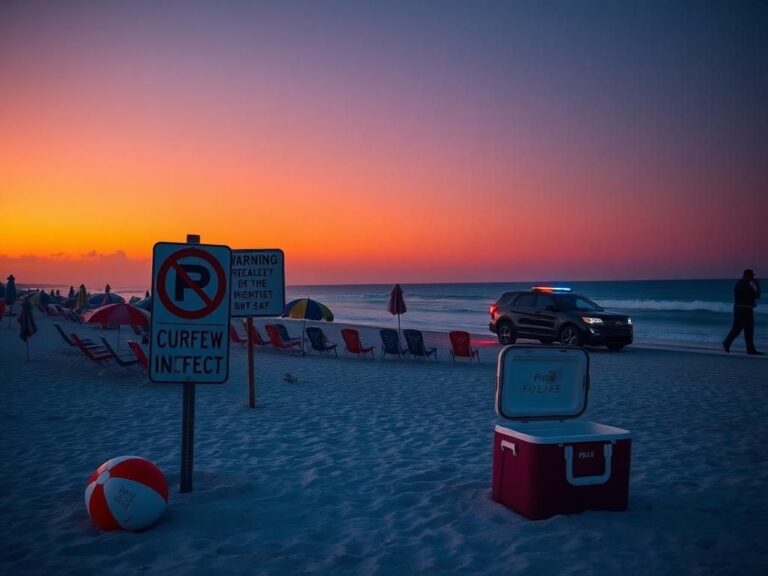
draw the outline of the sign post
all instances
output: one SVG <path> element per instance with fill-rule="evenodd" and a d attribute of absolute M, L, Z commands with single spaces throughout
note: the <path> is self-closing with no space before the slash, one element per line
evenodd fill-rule
<path fill-rule="evenodd" d="M 232 317 L 246 317 L 248 345 L 248 366 L 249 408 L 255 408 L 255 391 L 253 349 L 253 316 L 279 316 L 283 313 L 285 305 L 285 288 L 284 255 L 281 249 L 244 249 L 232 251 L 232 264 L 231 313 Z"/>
<path fill-rule="evenodd" d="M 151 381 L 159 383 L 183 383 L 181 493 L 192 491 L 195 396 L 195 383 L 221 384 L 227 380 L 229 363 L 229 343 L 230 301 L 228 297 L 230 281 L 231 250 L 226 246 L 199 244 L 199 237 L 188 237 L 189 244 L 173 243 L 156 243 L 153 250 L 153 288 L 154 300 L 151 329 L 150 364 L 149 376 Z"/>

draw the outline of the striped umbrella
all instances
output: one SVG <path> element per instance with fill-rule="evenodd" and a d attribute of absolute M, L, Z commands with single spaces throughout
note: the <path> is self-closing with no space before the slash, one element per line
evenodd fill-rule
<path fill-rule="evenodd" d="M 309 298 L 302 298 L 291 301 L 287 304 L 284 309 L 283 317 L 288 317 L 296 319 L 304 319 L 304 325 L 302 331 L 302 352 L 303 354 L 304 336 L 306 325 L 306 320 L 318 320 L 333 321 L 334 316 L 331 310 L 323 304 Z"/>
<path fill-rule="evenodd" d="M 288 317 L 296 319 L 334 321 L 334 316 L 332 312 L 326 305 L 309 298 L 302 298 L 291 301 L 287 304 L 284 309 L 283 317 Z"/>

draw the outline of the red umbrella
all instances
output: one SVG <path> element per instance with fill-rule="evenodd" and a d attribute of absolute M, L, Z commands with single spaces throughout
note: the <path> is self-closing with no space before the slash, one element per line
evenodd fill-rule
<path fill-rule="evenodd" d="M 84 322 L 97 323 L 105 325 L 122 325 L 126 324 L 138 326 L 148 326 L 150 318 L 149 313 L 132 305 L 125 303 L 116 303 L 103 306 L 89 312 L 84 315 Z M 119 331 L 118 333 L 118 343 L 119 341 Z"/>
<path fill-rule="evenodd" d="M 398 317 L 398 338 L 400 335 L 400 315 L 406 313 L 406 306 L 403 297 L 403 292 L 399 284 L 396 284 L 391 291 L 387 308 L 388 312 Z"/>

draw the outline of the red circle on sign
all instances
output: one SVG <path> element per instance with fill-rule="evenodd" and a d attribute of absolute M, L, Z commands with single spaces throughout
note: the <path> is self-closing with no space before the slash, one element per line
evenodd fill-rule
<path fill-rule="evenodd" d="M 216 258 L 206 251 L 196 248 L 185 248 L 170 255 L 163 263 L 158 273 L 157 284 L 157 291 L 159 298 L 163 304 L 172 314 L 185 319 L 199 319 L 209 315 L 218 307 L 226 294 L 226 277 L 223 269 Z M 217 293 L 210 299 L 200 288 L 196 288 L 194 283 L 187 282 L 190 286 L 206 304 L 203 308 L 196 310 L 187 310 L 176 305 L 166 292 L 166 277 L 171 268 L 185 275 L 187 274 L 178 267 L 180 259 L 189 257 L 203 258 L 209 264 L 216 274 L 218 281 Z"/>

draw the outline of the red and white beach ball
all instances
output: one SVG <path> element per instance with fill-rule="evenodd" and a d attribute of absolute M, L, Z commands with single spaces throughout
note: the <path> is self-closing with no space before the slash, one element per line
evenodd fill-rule
<path fill-rule="evenodd" d="M 107 460 L 89 476 L 85 492 L 85 502 L 90 518 L 102 530 L 123 530 L 138 531 L 148 528 L 158 520 L 165 509 L 168 498 L 168 486 L 163 472 L 152 462 L 139 456 L 124 456 Z"/>

